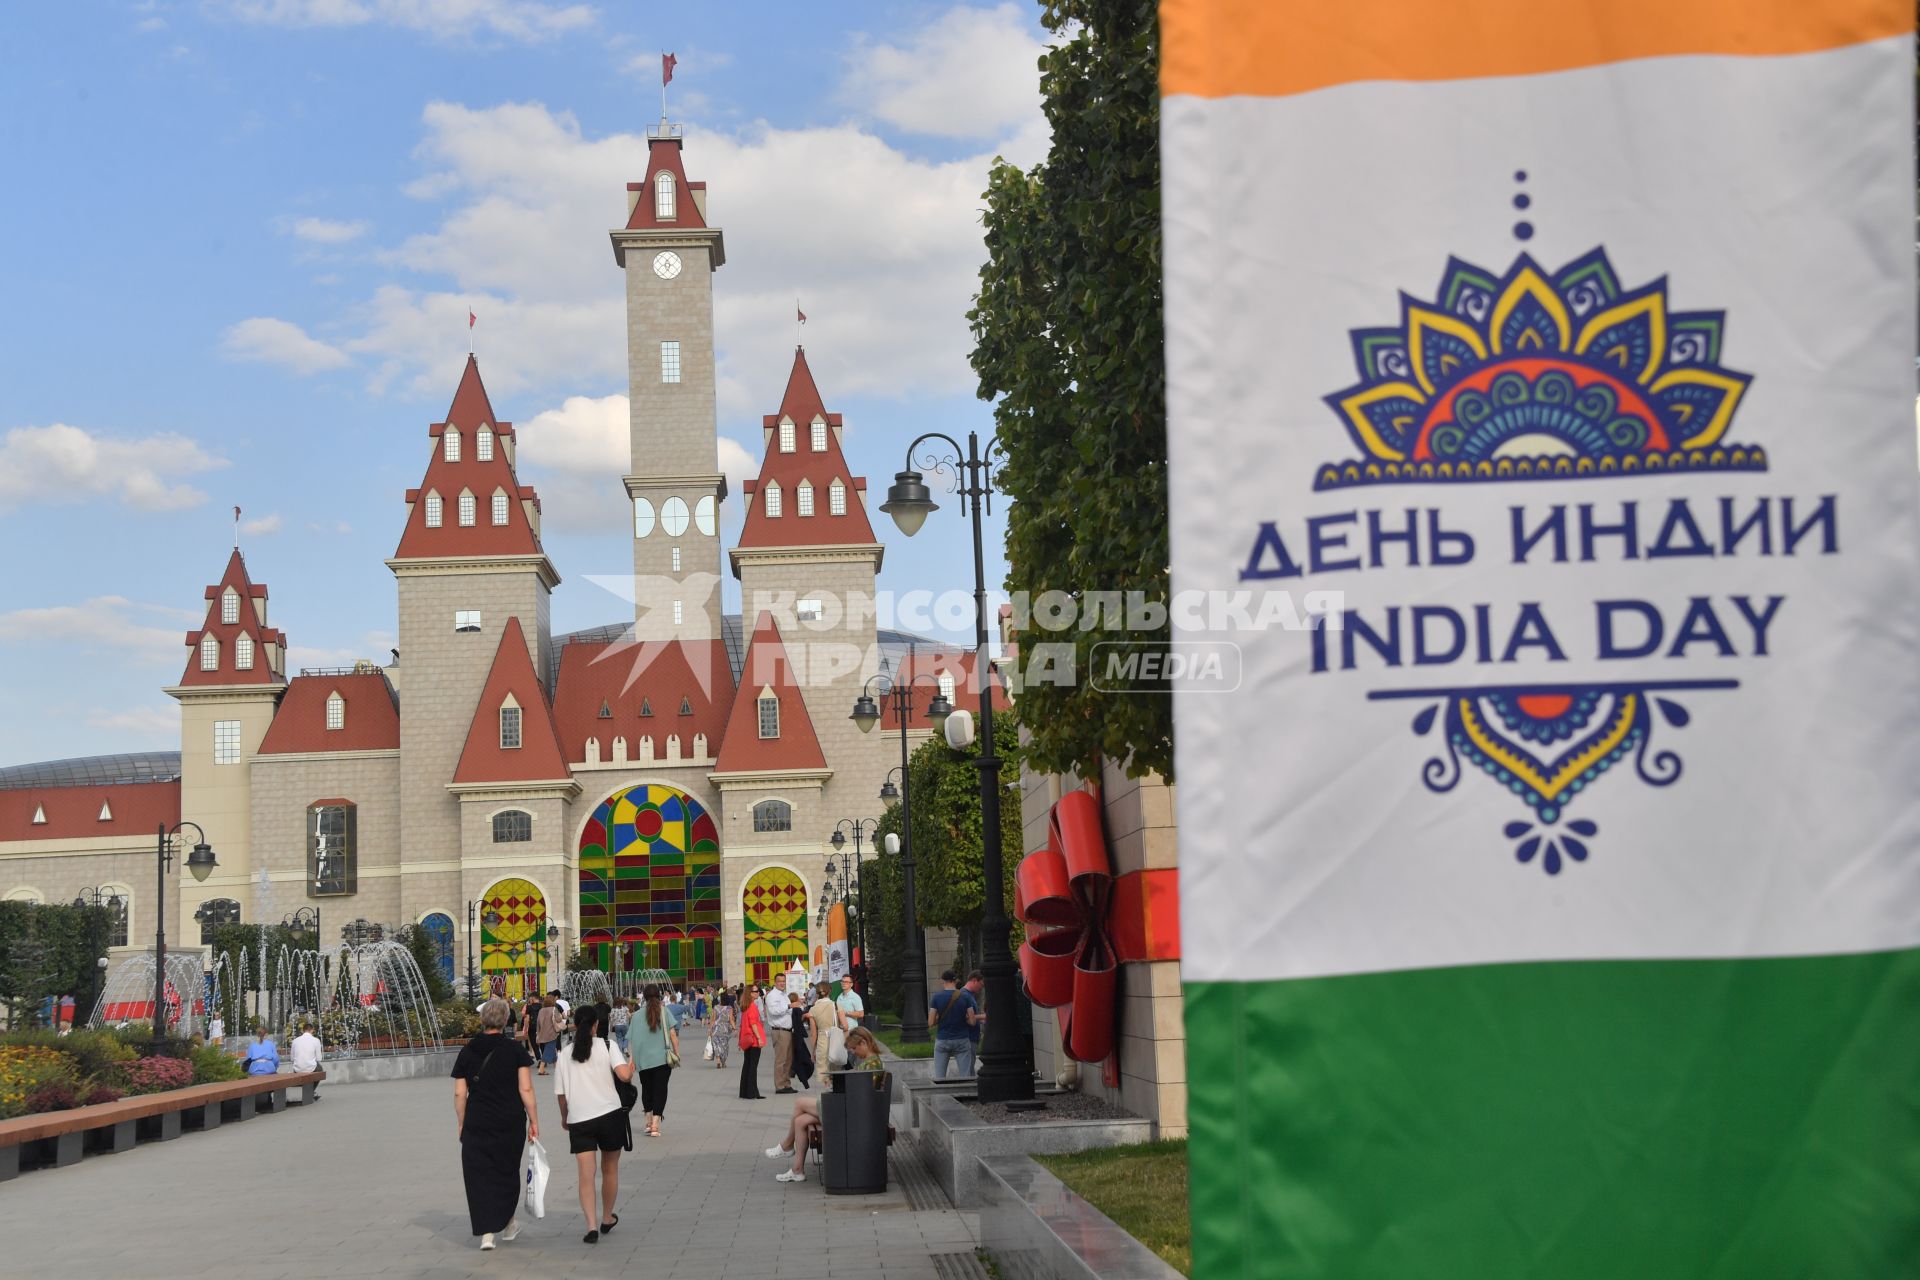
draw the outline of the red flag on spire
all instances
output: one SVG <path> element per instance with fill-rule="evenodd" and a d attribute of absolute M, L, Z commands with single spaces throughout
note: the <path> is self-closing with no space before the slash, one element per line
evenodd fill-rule
<path fill-rule="evenodd" d="M 676 56 L 672 53 L 662 53 L 662 82 L 663 86 L 671 82 L 677 62 Z"/>
<path fill-rule="evenodd" d="M 236 505 L 233 509 L 234 514 L 234 518 L 237 522 L 241 518 L 242 510 L 240 506 Z"/>
<path fill-rule="evenodd" d="M 469 328 L 471 329 L 475 326 L 476 318 L 475 314 L 470 308 L 469 313 Z"/>
<path fill-rule="evenodd" d="M 797 322 L 802 326 L 808 321 L 803 309 L 802 311 L 796 303 Z"/>

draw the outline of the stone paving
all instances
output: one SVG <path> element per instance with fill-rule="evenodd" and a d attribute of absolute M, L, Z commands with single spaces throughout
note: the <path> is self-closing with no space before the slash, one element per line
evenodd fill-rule
<path fill-rule="evenodd" d="M 791 1099 L 771 1095 L 770 1062 L 762 1063 L 764 1102 L 739 1100 L 737 1064 L 718 1071 L 701 1060 L 699 1035 L 684 1037 L 688 1065 L 674 1073 L 662 1139 L 639 1138 L 622 1163 L 618 1230 L 589 1247 L 550 1078 L 536 1080 L 544 1144 L 554 1165 L 545 1219 L 526 1219 L 519 1239 L 483 1254 L 468 1229 L 448 1080 L 438 1079 L 323 1087 L 320 1103 L 113 1156 L 90 1156 L 73 1167 L 30 1171 L 0 1187 L 0 1276 L 244 1277 L 248 1280 L 308 1280 L 313 1277 L 601 1277 L 886 1280 L 985 1277 L 975 1255 L 978 1214 L 953 1211 L 897 1145 L 888 1192 L 875 1196 L 825 1196 L 812 1165 L 806 1184 L 775 1183 L 780 1166 L 763 1155 L 784 1127 Z"/>

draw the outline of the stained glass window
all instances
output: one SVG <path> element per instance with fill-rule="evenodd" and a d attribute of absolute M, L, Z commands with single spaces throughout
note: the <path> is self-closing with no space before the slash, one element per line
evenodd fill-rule
<path fill-rule="evenodd" d="M 616 971 L 650 967 L 664 969 L 678 981 L 718 981 L 720 977 L 720 854 L 716 822 L 695 799 L 674 787 L 642 783 L 614 794 L 595 810 L 582 833 L 579 854 L 581 941 L 601 968 Z"/>
<path fill-rule="evenodd" d="M 778 866 L 762 868 L 749 878 L 743 890 L 745 958 L 748 980 L 764 984 L 788 969 L 797 960 L 804 965 L 807 957 L 807 889 L 794 871 Z"/>

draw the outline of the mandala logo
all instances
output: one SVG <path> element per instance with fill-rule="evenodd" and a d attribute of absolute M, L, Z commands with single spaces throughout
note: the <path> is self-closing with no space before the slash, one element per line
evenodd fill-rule
<path fill-rule="evenodd" d="M 1759 447 L 1727 443 L 1726 434 L 1751 378 L 1720 365 L 1724 312 L 1670 312 L 1665 278 L 1625 291 L 1603 248 L 1596 248 L 1550 275 L 1522 253 L 1503 276 L 1457 259 L 1450 259 L 1433 302 L 1402 294 L 1400 324 L 1350 333 L 1360 382 L 1325 398 L 1361 452 L 1357 459 L 1322 465 L 1314 481 L 1318 490 L 1373 484 L 1593 478 L 1685 471 L 1765 471 L 1767 454 Z"/>

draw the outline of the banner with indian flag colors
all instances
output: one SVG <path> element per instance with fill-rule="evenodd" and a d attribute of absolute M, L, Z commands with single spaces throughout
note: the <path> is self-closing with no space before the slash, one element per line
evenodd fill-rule
<path fill-rule="evenodd" d="M 1164 234 L 1175 638 L 1237 645 L 1238 683 L 1187 679 L 1175 699 L 1195 1267 L 1199 1276 L 1886 1280 L 1920 1271 L 1920 481 L 1915 452 L 1914 10 L 1907 0 L 1165 0 L 1161 7 Z"/>

